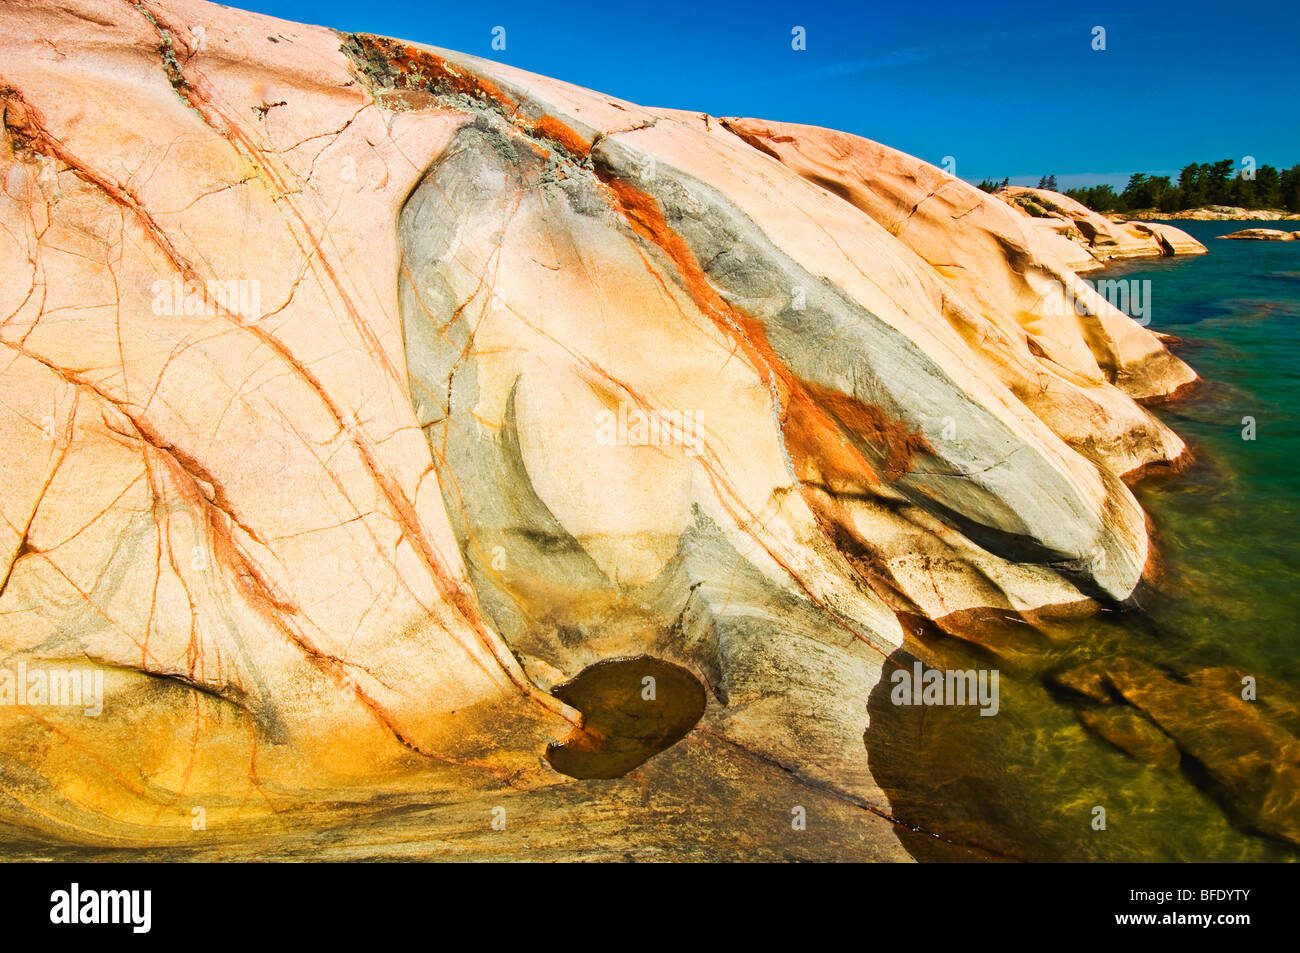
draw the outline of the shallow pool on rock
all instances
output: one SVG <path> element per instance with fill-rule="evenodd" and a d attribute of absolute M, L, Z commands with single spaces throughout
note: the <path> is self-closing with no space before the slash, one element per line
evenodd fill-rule
<path fill-rule="evenodd" d="M 554 695 L 584 714 L 584 726 L 562 742 L 550 744 L 546 755 L 555 770 L 578 779 L 616 778 L 622 776 L 683 738 L 699 721 L 705 710 L 707 698 L 703 683 L 685 668 L 650 656 L 602 660 L 586 668 L 573 679 L 553 689 Z"/>

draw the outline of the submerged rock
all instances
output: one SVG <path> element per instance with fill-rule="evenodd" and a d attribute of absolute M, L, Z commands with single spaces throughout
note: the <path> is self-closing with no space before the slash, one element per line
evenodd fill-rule
<path fill-rule="evenodd" d="M 1096 660 L 1052 675 L 1048 680 L 1053 684 L 1096 702 L 1108 703 L 1118 701 L 1119 697 L 1113 688 L 1108 678 L 1108 666 L 1112 660 Z"/>
<path fill-rule="evenodd" d="M 1086 727 L 1141 761 L 1169 768 L 1176 764 L 1166 742 L 1170 739 L 1192 761 L 1191 767 L 1242 826 L 1300 845 L 1300 697 L 1281 683 L 1228 668 L 1201 669 L 1183 677 L 1136 659 L 1120 658 L 1093 661 L 1054 677 L 1053 681 L 1098 701 L 1120 700 L 1132 708 L 1085 708 L 1078 715 Z"/>
<path fill-rule="evenodd" d="M 1176 768 L 1179 764 L 1181 757 L 1176 743 L 1153 723 L 1132 709 L 1124 708 L 1105 708 L 1101 709 L 1085 709 L 1079 712 L 1079 720 L 1088 729 L 1139 761 L 1169 770 Z"/>

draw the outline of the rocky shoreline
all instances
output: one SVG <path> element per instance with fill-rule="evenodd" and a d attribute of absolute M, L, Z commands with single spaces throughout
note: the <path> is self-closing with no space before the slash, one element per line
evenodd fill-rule
<path fill-rule="evenodd" d="M 0 799 L 0 823 L 19 840 L 235 857 L 277 850 L 279 831 L 309 842 L 352 823 L 328 848 L 340 855 L 422 856 L 446 843 L 470 855 L 716 858 L 738 843 L 752 856 L 908 860 L 897 815 L 868 762 L 868 700 L 896 669 L 932 658 L 917 630 L 956 633 L 988 612 L 1018 621 L 1128 606 L 1153 560 L 1146 514 L 1124 477 L 1181 460 L 1185 442 L 1142 404 L 1182 392 L 1197 373 L 1077 273 L 1118 258 L 1205 253 L 1203 245 L 1170 225 L 1118 226 L 1054 193 L 1023 189 L 992 197 L 930 164 L 869 139 L 824 128 L 644 107 L 487 60 L 415 43 L 289 23 L 195 0 L 33 0 L 0 6 L 3 116 L 1 388 L 9 463 L 0 482 L 0 651 L 28 668 L 79 659 L 104 670 L 103 715 L 0 705 L 0 757 L 15 768 Z M 658 679 L 673 679 L 682 710 L 646 742 L 617 737 Z M 428 813 L 373 849 L 376 804 Z M 526 845 L 489 831 L 489 810 L 527 817 L 538 808 Z M 819 841 L 790 828 L 791 805 L 824 811 Z M 573 687 L 595 666 L 645 660 L 582 692 Z"/>
<path fill-rule="evenodd" d="M 1209 206 L 1201 208 L 1168 213 L 1157 209 L 1141 210 L 1115 214 L 1109 217 L 1118 222 L 1156 220 L 1221 221 L 1283 221 L 1300 220 L 1300 213 L 1292 213 L 1281 210 L 1259 209 L 1249 209 L 1227 206 Z"/>
<path fill-rule="evenodd" d="M 1044 237 L 1075 271 L 1084 272 L 1101 268 L 1112 261 L 1128 259 L 1205 254 L 1207 250 L 1204 245 L 1182 230 L 1166 224 L 1119 221 L 1095 212 L 1066 195 L 1045 189 L 1009 186 L 994 195 L 1026 217 L 1029 224 L 1040 231 Z"/>

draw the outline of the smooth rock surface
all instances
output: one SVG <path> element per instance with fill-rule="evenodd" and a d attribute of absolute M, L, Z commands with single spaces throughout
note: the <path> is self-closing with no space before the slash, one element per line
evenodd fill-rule
<path fill-rule="evenodd" d="M 1093 269 L 1113 260 L 1207 253 L 1205 246 L 1188 234 L 1173 226 L 1115 219 L 1093 211 L 1070 197 L 1051 190 L 1022 187 L 1009 187 L 999 191 L 996 196 L 1028 218 L 1034 227 L 1069 240 L 1090 257 Z"/>
<path fill-rule="evenodd" d="M 103 713 L 21 704 L 0 706 L 1 823 L 10 840 L 231 857 L 326 850 L 331 856 L 547 856 L 907 858 L 863 745 L 868 699 L 903 640 L 903 617 L 952 622 L 983 607 L 1022 613 L 1127 600 L 1149 563 L 1146 517 L 1121 477 L 1181 457 L 1184 444 L 1135 401 L 1171 395 L 1196 377 L 1157 337 L 1097 296 L 1021 214 L 919 161 L 852 136 L 641 107 L 508 67 L 429 47 L 293 24 L 196 1 L 14 0 L 0 7 L 0 71 L 4 116 L 0 384 L 8 461 L 0 476 L 0 648 L 5 666 L 88 667 L 103 676 Z M 708 691 L 704 715 L 684 739 L 616 780 L 579 782 L 553 770 L 546 750 L 583 738 L 583 714 L 549 692 L 601 660 L 647 656 L 684 669 Z M 841 823 L 817 842 L 792 840 L 790 809 L 813 802 Z M 530 840 L 484 837 L 491 810 L 508 803 Z"/>

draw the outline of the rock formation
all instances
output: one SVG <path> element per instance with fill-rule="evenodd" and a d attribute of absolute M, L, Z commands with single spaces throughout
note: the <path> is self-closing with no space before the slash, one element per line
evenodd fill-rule
<path fill-rule="evenodd" d="M 1103 267 L 1109 261 L 1136 258 L 1205 254 L 1206 247 L 1185 232 L 1167 224 L 1118 221 L 1095 212 L 1069 197 L 1050 190 L 1020 187 L 1009 187 L 998 192 L 996 196 L 1026 216 L 1077 272 Z"/>
<path fill-rule="evenodd" d="M 1077 277 L 1081 249 L 1011 205 L 883 145 L 827 130 L 648 108 L 431 46 L 286 23 L 193 0 L 11 0 L 0 7 L 0 90 L 4 119 L 0 381 L 7 459 L 0 478 L 0 654 L 9 671 L 94 670 L 104 685 L 101 715 L 33 700 L 0 704 L 1 818 L 12 841 L 265 856 L 291 842 L 336 855 L 727 856 L 905 858 L 889 802 L 868 767 L 866 701 L 919 625 L 959 634 L 984 610 L 1030 618 L 1128 600 L 1152 557 L 1144 514 L 1122 478 L 1179 460 L 1184 443 L 1139 403 L 1170 396 L 1196 377 L 1161 341 Z M 1175 229 L 1094 226 L 1088 261 L 1143 247 L 1196 251 Z M 674 715 L 620 739 L 620 718 L 594 713 L 615 691 L 671 695 Z M 843 821 L 813 848 L 790 831 L 795 806 Z M 646 665 L 584 690 L 573 680 L 596 662 Z M 494 840 L 487 815 L 500 807 L 532 840 Z M 374 818 L 415 805 L 426 814 L 395 835 Z"/>
<path fill-rule="evenodd" d="M 1111 217 L 1118 221 L 1157 219 L 1166 220 L 1214 221 L 1236 220 L 1259 221 L 1300 220 L 1300 213 L 1294 213 L 1273 209 L 1250 209 L 1228 206 L 1213 205 L 1199 208 L 1170 213 L 1156 209 L 1136 210 Z"/>
<path fill-rule="evenodd" d="M 1258 228 L 1249 228 L 1218 237 L 1222 239 L 1237 240 L 1280 241 L 1297 240 L 1300 236 L 1300 231 L 1290 231 L 1278 229 Z"/>

